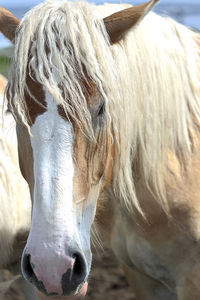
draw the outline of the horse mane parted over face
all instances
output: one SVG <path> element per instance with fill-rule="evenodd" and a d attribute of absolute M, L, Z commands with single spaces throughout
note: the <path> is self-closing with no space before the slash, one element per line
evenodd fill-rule
<path fill-rule="evenodd" d="M 107 124 L 108 133 L 112 122 L 112 132 L 115 146 L 114 175 L 113 181 L 117 192 L 129 207 L 133 205 L 140 209 L 135 192 L 132 170 L 133 162 L 136 156 L 140 171 L 148 186 L 153 185 L 153 191 L 159 195 L 159 199 L 165 201 L 164 177 L 166 173 L 166 164 L 169 152 L 175 154 L 181 162 L 190 154 L 192 142 L 192 134 L 195 124 L 199 124 L 200 114 L 199 98 L 200 94 L 199 76 L 200 66 L 199 50 L 194 40 L 195 34 L 183 26 L 169 19 L 165 19 L 153 13 L 149 13 L 144 20 L 129 32 L 120 43 L 110 46 L 108 36 L 103 25 L 102 17 L 128 6 L 120 5 L 110 5 L 99 7 L 83 2 L 47 1 L 33 8 L 24 18 L 20 24 L 15 41 L 15 51 L 10 78 L 10 92 L 15 106 L 24 123 L 28 125 L 25 115 L 24 91 L 28 90 L 26 82 L 27 72 L 43 85 L 58 103 L 63 105 L 68 114 L 77 119 L 89 137 L 94 139 L 90 113 L 87 107 L 87 100 L 81 85 L 81 81 L 94 82 L 106 106 Z M 68 94 L 73 101 L 66 102 Z M 52 73 L 53 66 L 56 71 Z"/>

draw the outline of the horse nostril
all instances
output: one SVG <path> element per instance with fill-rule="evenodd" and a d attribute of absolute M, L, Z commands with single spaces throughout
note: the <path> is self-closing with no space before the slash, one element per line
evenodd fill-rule
<path fill-rule="evenodd" d="M 72 278 L 71 278 L 73 283 L 77 285 L 81 284 L 84 281 L 87 274 L 87 269 L 85 260 L 83 256 L 80 252 L 75 252 L 72 257 L 75 259 L 75 260 L 72 273 Z"/>
<path fill-rule="evenodd" d="M 34 272 L 34 267 L 32 263 L 31 262 L 31 255 L 29 254 L 24 254 L 22 258 L 22 273 L 25 279 L 34 285 L 37 289 L 43 293 L 47 293 L 45 288 L 42 282 L 38 280 Z"/>
<path fill-rule="evenodd" d="M 35 279 L 36 279 L 36 277 L 34 273 L 33 268 L 34 268 L 31 263 L 31 256 L 26 254 L 24 254 L 22 260 L 22 272 L 25 278 L 26 279 L 31 282 Z"/>
<path fill-rule="evenodd" d="M 78 251 L 74 251 L 70 252 L 70 254 L 71 259 L 73 259 L 73 267 L 67 270 L 66 273 L 63 274 L 62 279 L 62 285 L 63 295 L 69 295 L 72 291 L 76 291 L 79 286 L 85 282 L 87 275 L 87 267 L 85 259 L 83 255 Z"/>

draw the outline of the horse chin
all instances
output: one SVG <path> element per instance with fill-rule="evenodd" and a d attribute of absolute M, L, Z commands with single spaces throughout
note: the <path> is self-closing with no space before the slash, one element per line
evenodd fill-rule
<path fill-rule="evenodd" d="M 88 283 L 86 282 L 81 289 L 76 295 L 67 297 L 65 296 L 66 297 L 56 296 L 58 297 L 47 296 L 43 294 L 36 290 L 36 294 L 39 300 L 80 300 L 84 298 L 86 294 L 88 285 Z"/>

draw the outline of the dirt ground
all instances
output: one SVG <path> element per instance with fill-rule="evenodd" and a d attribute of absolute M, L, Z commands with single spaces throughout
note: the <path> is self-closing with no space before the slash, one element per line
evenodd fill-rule
<path fill-rule="evenodd" d="M 89 286 L 87 295 L 85 299 L 86 300 L 136 300 L 132 291 L 123 275 L 122 271 L 118 267 L 116 260 L 113 254 L 108 252 L 99 251 L 98 254 L 94 252 L 93 257 L 93 264 L 91 274 L 89 280 Z M 17 283 L 15 283 L 1 300 L 25 300 L 21 292 Z M 9 279 L 10 275 L 8 271 L 4 271 L 0 275 L 0 281 Z"/>

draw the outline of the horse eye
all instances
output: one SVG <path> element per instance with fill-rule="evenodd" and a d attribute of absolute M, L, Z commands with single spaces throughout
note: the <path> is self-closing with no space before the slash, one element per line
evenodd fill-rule
<path fill-rule="evenodd" d="M 99 109 L 98 114 L 98 116 L 102 116 L 104 114 L 105 110 L 105 106 L 103 103 Z"/>

